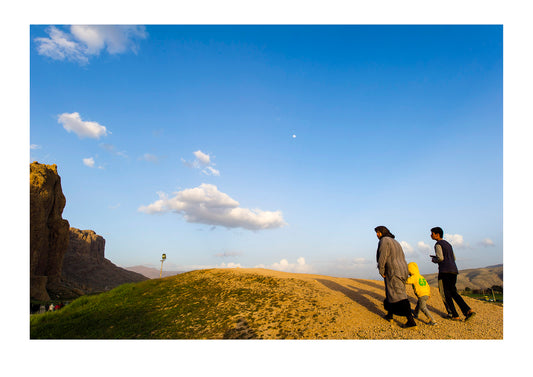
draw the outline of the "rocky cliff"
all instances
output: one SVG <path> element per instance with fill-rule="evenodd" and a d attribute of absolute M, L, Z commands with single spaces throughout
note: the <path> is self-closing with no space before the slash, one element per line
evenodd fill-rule
<path fill-rule="evenodd" d="M 105 239 L 91 230 L 81 230 L 74 228 L 70 228 L 69 245 L 63 261 L 62 276 L 64 280 L 84 293 L 91 293 L 105 291 L 125 283 L 136 282 L 147 280 L 146 276 L 120 268 L 105 258 Z"/>
<path fill-rule="evenodd" d="M 71 228 L 69 222 L 61 217 L 66 203 L 56 165 L 47 165 L 34 162 L 30 164 L 30 298 L 36 300 L 47 301 L 51 299 L 69 299 L 88 293 L 104 291 L 125 283 L 142 281 L 148 279 L 142 275 L 118 267 L 105 258 L 105 239 L 91 230 L 82 230 Z"/>
<path fill-rule="evenodd" d="M 63 257 L 67 249 L 69 238 L 69 222 L 61 217 L 66 203 L 61 186 L 61 179 L 57 172 L 57 165 L 46 165 L 33 162 L 30 166 L 30 297 L 40 300 L 49 300 L 47 289 L 53 289 L 60 283 Z"/>

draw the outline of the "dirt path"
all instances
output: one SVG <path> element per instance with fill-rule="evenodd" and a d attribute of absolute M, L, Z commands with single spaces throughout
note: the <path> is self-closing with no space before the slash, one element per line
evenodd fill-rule
<path fill-rule="evenodd" d="M 445 309 L 437 289 L 432 287 L 432 293 L 427 306 L 438 323 L 435 327 L 427 325 L 427 320 L 421 312 L 416 329 L 404 329 L 400 326 L 405 322 L 405 317 L 395 316 L 392 324 L 382 318 L 386 314 L 383 308 L 384 292 L 384 283 L 380 281 L 333 277 L 317 275 L 287 273 L 262 269 L 234 269 L 233 274 L 247 274 L 268 276 L 279 279 L 282 283 L 279 288 L 280 303 L 264 302 L 259 305 L 262 309 L 251 313 L 241 313 L 236 319 L 236 331 L 250 331 L 249 326 L 253 327 L 255 334 L 264 339 L 284 338 L 289 339 L 503 339 L 503 307 L 495 304 L 464 297 L 465 301 L 478 314 L 468 322 L 459 322 L 445 319 Z M 407 290 L 412 307 L 416 305 L 416 299 L 410 286 Z"/>

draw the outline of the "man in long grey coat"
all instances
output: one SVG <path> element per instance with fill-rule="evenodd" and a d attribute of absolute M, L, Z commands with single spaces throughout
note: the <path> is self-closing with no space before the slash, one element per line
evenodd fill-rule
<path fill-rule="evenodd" d="M 407 265 L 403 251 L 400 244 L 394 238 L 396 237 L 384 226 L 379 226 L 375 228 L 376 234 L 379 240 L 376 258 L 380 275 L 384 278 L 386 295 L 385 308 L 388 313 L 385 318 L 391 322 L 393 318 L 393 314 L 401 315 L 407 317 L 407 322 L 403 327 L 415 327 L 416 323 L 414 320 L 406 292 L 405 283 L 409 275 Z"/>

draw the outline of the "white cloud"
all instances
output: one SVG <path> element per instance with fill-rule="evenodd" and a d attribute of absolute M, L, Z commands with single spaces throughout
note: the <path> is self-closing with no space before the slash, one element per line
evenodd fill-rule
<path fill-rule="evenodd" d="M 146 39 L 147 35 L 144 26 L 122 25 L 95 25 L 89 26 L 75 25 L 71 27 L 71 32 L 74 37 L 85 45 L 89 54 L 99 54 L 101 50 L 106 49 L 109 54 L 117 54 L 126 52 L 130 50 L 136 54 L 138 50 L 138 39 Z"/>
<path fill-rule="evenodd" d="M 90 168 L 94 168 L 95 166 L 95 159 L 92 157 L 88 157 L 90 158 L 83 158 L 82 160 L 84 165 L 90 167 Z M 100 169 L 104 170 L 105 168 L 102 166 L 98 166 L 98 169 Z"/>
<path fill-rule="evenodd" d="M 220 171 L 212 167 L 215 165 L 212 161 L 210 155 L 205 153 L 200 150 L 193 152 L 196 158 L 194 161 L 190 162 L 185 160 L 186 159 L 180 158 L 183 164 L 191 168 L 200 169 L 203 174 L 211 176 L 220 176 Z"/>
<path fill-rule="evenodd" d="M 485 239 L 484 240 L 480 242 L 481 246 L 485 247 L 489 247 L 494 246 L 494 242 L 491 239 L 487 238 Z"/>
<path fill-rule="evenodd" d="M 199 150 L 194 152 L 193 153 L 201 164 L 208 165 L 211 163 L 210 157 L 209 155 L 202 152 L 202 151 Z"/>
<path fill-rule="evenodd" d="M 102 136 L 106 136 L 108 132 L 105 126 L 100 125 L 96 122 L 87 121 L 83 121 L 78 112 L 72 113 L 63 113 L 58 116 L 58 123 L 62 124 L 64 129 L 69 132 L 73 132 L 80 138 L 85 138 L 85 137 L 98 139 Z"/>
<path fill-rule="evenodd" d="M 85 65 L 89 63 L 89 58 L 100 54 L 104 49 L 110 54 L 115 54 L 124 53 L 130 50 L 137 54 L 139 40 L 147 38 L 147 35 L 144 26 L 120 25 L 74 25 L 70 27 L 70 33 L 62 30 L 54 26 L 47 27 L 48 38 L 44 37 L 35 38 L 38 53 L 56 60 L 65 60 L 75 62 L 81 65 Z"/>
<path fill-rule="evenodd" d="M 449 242 L 452 246 L 458 248 L 467 247 L 467 246 L 464 241 L 463 236 L 458 234 L 444 234 L 443 238 Z"/>
<path fill-rule="evenodd" d="M 93 157 L 89 157 L 91 158 L 84 158 L 83 160 L 83 164 L 86 166 L 93 168 L 95 164 L 95 161 Z"/>
<path fill-rule="evenodd" d="M 314 271 L 311 265 L 306 264 L 304 256 L 297 259 L 296 263 L 289 263 L 287 259 L 283 259 L 279 262 L 276 262 L 269 266 L 261 265 L 255 266 L 258 268 L 267 268 L 280 271 L 298 273 L 310 273 Z"/>
<path fill-rule="evenodd" d="M 41 149 L 41 146 L 36 144 L 31 144 L 30 147 L 31 150 L 40 149 Z"/>
<path fill-rule="evenodd" d="M 401 241 L 400 244 L 401 245 L 403 250 L 406 255 L 412 255 L 414 254 L 414 250 L 412 246 L 408 243 L 405 241 Z"/>
<path fill-rule="evenodd" d="M 222 192 L 214 185 L 204 183 L 197 187 L 190 189 L 186 189 L 177 193 L 174 197 L 168 198 L 166 194 L 159 192 L 159 199 L 153 203 L 146 206 L 142 206 L 137 210 L 149 214 L 153 214 L 171 212 L 182 214 L 187 222 L 204 224 L 218 226 L 223 226 L 229 228 L 242 228 L 252 230 L 256 230 L 278 228 L 285 225 L 281 211 L 265 211 L 258 209 L 249 209 L 240 207 L 238 202 Z"/>
<path fill-rule="evenodd" d="M 431 246 L 430 246 L 422 241 L 420 241 L 417 243 L 417 247 L 419 251 L 424 252 L 431 252 L 432 250 Z"/>
<path fill-rule="evenodd" d="M 203 173 L 207 175 L 220 176 L 220 172 L 216 169 L 210 166 L 209 166 L 202 170 L 202 174 Z"/>
<path fill-rule="evenodd" d="M 220 265 L 218 265 L 214 268 L 242 268 L 241 264 L 240 263 L 236 263 L 230 262 L 228 263 L 223 263 Z"/>
<path fill-rule="evenodd" d="M 84 65 L 88 63 L 88 58 L 81 44 L 73 40 L 72 36 L 60 30 L 53 26 L 52 26 L 47 29 L 50 38 L 35 38 L 35 42 L 37 43 L 37 50 L 39 54 L 49 57 L 55 60 L 65 60 L 79 63 L 79 64 Z"/>

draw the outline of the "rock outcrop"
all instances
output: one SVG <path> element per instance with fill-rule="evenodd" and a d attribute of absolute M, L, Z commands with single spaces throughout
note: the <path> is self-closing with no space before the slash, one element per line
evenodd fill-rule
<path fill-rule="evenodd" d="M 100 265 L 105 259 L 105 239 L 101 236 L 97 235 L 93 230 L 81 230 L 71 227 L 69 231 L 69 242 L 68 253 L 65 257 L 77 256 L 79 258 L 88 259 Z"/>
<path fill-rule="evenodd" d="M 56 165 L 47 165 L 34 162 L 30 164 L 30 299 L 41 301 L 48 301 L 52 299 L 71 299 L 84 294 L 104 291 L 125 283 L 147 280 L 145 276 L 118 267 L 105 258 L 105 239 L 91 230 L 82 230 L 71 228 L 69 222 L 61 217 L 66 203 Z"/>
<path fill-rule="evenodd" d="M 52 289 L 60 285 L 63 257 L 68 248 L 69 237 L 69 222 L 61 217 L 66 201 L 61 186 L 61 179 L 57 172 L 57 165 L 46 165 L 33 162 L 30 166 L 30 297 L 39 300 L 50 300 L 47 289 Z"/>
<path fill-rule="evenodd" d="M 64 280 L 84 293 L 92 293 L 106 291 L 122 284 L 147 280 L 148 278 L 140 274 L 118 267 L 109 260 L 105 258 L 105 239 L 91 230 L 81 230 L 74 228 L 70 228 L 70 237 L 68 249 L 64 257 L 63 263 L 62 276 Z"/>

